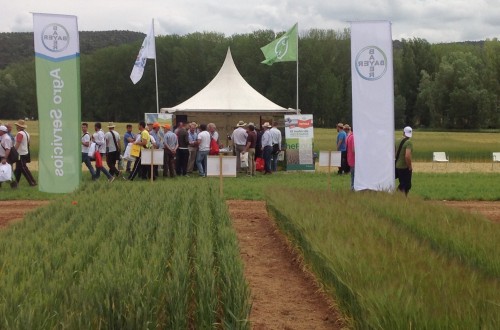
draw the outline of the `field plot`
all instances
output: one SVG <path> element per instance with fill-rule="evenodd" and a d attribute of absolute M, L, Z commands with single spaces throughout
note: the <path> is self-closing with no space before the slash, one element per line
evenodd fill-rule
<path fill-rule="evenodd" d="M 351 320 L 353 327 L 386 329 L 425 328 L 429 329 L 462 328 L 498 329 L 500 325 L 500 256 L 498 252 L 498 239 L 500 232 L 498 224 L 487 221 L 481 216 L 454 210 L 416 198 L 407 199 L 401 196 L 378 193 L 321 192 L 304 189 L 283 189 L 275 188 L 267 191 L 268 208 L 275 217 L 279 226 L 294 242 L 311 268 Z"/>
<path fill-rule="evenodd" d="M 225 204 L 211 190 L 208 184 L 199 182 L 196 189 L 183 189 L 179 191 L 172 185 L 151 185 L 147 183 L 134 183 L 133 188 L 125 184 L 109 185 L 97 183 L 84 185 L 77 193 L 65 197 L 33 212 L 23 221 L 12 224 L 0 231 L 0 328 L 17 329 L 59 328 L 76 329 L 118 328 L 126 329 L 166 328 L 170 329 L 207 328 L 247 329 L 250 306 L 248 286 L 244 278 L 235 235 L 232 229 Z"/>

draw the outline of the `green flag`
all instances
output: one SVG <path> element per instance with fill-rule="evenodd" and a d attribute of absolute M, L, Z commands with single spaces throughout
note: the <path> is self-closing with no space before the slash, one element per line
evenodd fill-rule
<path fill-rule="evenodd" d="M 260 63 L 271 65 L 276 62 L 293 61 L 297 61 L 298 43 L 298 22 L 294 26 L 283 35 L 267 45 L 261 48 L 261 49 L 266 59 Z"/>

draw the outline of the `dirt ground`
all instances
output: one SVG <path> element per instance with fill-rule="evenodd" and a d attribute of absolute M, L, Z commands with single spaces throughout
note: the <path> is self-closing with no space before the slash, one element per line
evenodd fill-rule
<path fill-rule="evenodd" d="M 46 205 L 50 202 L 48 201 L 42 201 L 20 200 L 14 201 L 0 201 L 0 227 L 6 226 L 9 223 L 24 218 L 25 214 L 35 208 Z"/>
<path fill-rule="evenodd" d="M 245 265 L 245 275 L 250 286 L 252 297 L 252 308 L 250 319 L 253 329 L 338 329 L 343 328 L 343 323 L 340 319 L 340 314 L 330 306 L 334 305 L 325 295 L 320 292 L 311 275 L 303 271 L 297 257 L 288 246 L 283 235 L 279 233 L 267 213 L 265 203 L 261 201 L 228 201 L 227 203 L 240 244 L 240 253 Z"/>
<path fill-rule="evenodd" d="M 240 253 L 245 265 L 245 275 L 250 286 L 252 298 L 252 309 L 250 317 L 252 328 L 257 330 L 278 329 L 340 329 L 346 327 L 333 301 L 323 294 L 316 284 L 313 276 L 303 268 L 296 253 L 289 246 L 285 238 L 277 229 L 267 213 L 265 203 L 261 201 L 228 201 L 227 203 L 238 238 L 240 247 Z M 23 218 L 25 214 L 35 208 L 48 204 L 50 201 L 35 201 L 19 200 L 17 201 L 0 201 L 0 228 Z M 449 206 L 462 209 L 469 212 L 482 214 L 492 221 L 500 224 L 500 202 L 468 201 L 440 201 L 436 202 Z"/>
<path fill-rule="evenodd" d="M 437 203 L 440 203 L 452 207 L 457 208 L 473 213 L 478 213 L 483 215 L 487 218 L 492 221 L 500 224 L 500 201 L 441 201 Z"/>

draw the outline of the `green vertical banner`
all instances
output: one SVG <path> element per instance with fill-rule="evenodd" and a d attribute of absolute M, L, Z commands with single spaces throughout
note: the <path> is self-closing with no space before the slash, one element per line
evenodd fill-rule
<path fill-rule="evenodd" d="M 33 13 L 34 29 L 34 39 L 36 74 L 36 82 L 40 136 L 39 143 L 39 177 L 38 181 L 40 191 L 54 193 L 66 193 L 71 192 L 78 188 L 81 178 L 80 120 L 81 115 L 79 35 L 76 16 Z"/>
<path fill-rule="evenodd" d="M 313 154 L 313 141 L 314 137 L 313 120 L 313 115 L 285 115 L 285 127 L 286 147 L 287 167 L 287 171 L 314 171 L 315 169 Z"/>

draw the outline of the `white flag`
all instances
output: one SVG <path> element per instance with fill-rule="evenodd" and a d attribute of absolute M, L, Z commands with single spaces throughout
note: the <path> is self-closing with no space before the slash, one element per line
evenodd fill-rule
<path fill-rule="evenodd" d="M 368 22 L 352 22 L 351 27 L 351 54 L 352 88 L 353 125 L 355 137 L 355 173 L 354 190 L 363 190 L 392 191 L 394 187 L 394 164 L 394 89 L 393 66 L 393 54 L 391 28 L 391 23 L 387 21 L 370 21 Z"/>
<path fill-rule="evenodd" d="M 146 63 L 147 59 L 155 59 L 156 57 L 155 45 L 154 26 L 154 19 L 153 21 L 150 30 L 148 34 L 145 38 L 140 49 L 137 57 L 132 71 L 130 77 L 133 83 L 136 84 L 142 77 Z"/>

